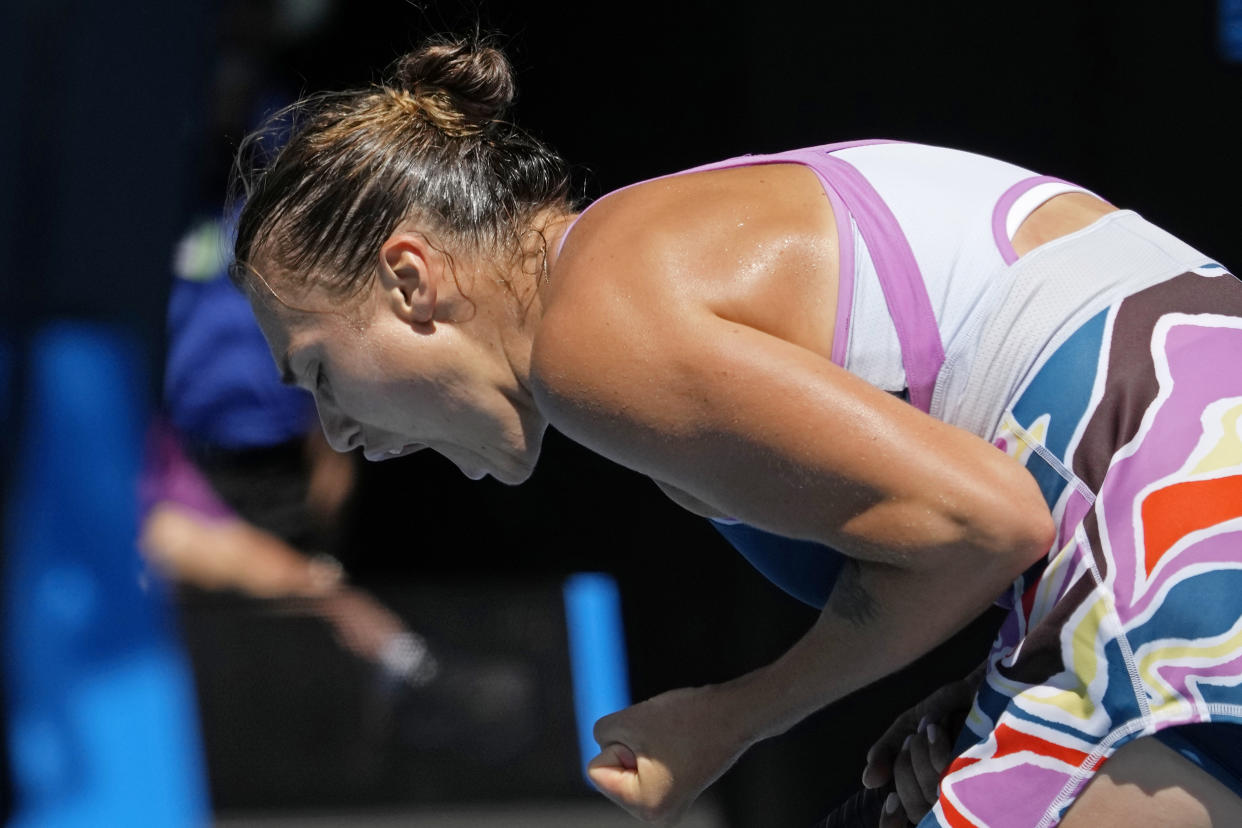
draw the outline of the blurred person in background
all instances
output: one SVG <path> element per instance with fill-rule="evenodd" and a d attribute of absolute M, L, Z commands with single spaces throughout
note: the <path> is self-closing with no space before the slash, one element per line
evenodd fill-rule
<path fill-rule="evenodd" d="M 334 552 L 339 547 L 342 513 L 355 481 L 354 457 L 330 451 L 318 427 L 309 394 L 280 385 L 243 296 L 227 279 L 227 235 L 222 218 L 199 223 L 178 247 L 169 314 L 169 344 L 165 386 L 165 418 L 153 427 L 142 493 L 145 507 L 140 546 L 148 559 L 175 582 L 207 590 L 230 590 L 261 599 L 312 599 L 296 605 L 331 622 L 341 642 L 364 658 L 397 670 L 416 683 L 430 678 L 436 669 L 423 641 L 368 593 L 348 585 Z"/>
<path fill-rule="evenodd" d="M 272 59 L 282 48 L 313 33 L 325 21 L 331 2 L 273 2 L 229 2 L 221 10 L 221 40 L 212 75 L 206 151 L 201 161 L 200 217 L 184 234 L 172 256 L 173 281 L 168 306 L 163 419 L 153 428 L 143 493 L 145 506 L 141 545 L 149 559 L 177 581 L 207 589 L 232 589 L 258 598 L 316 597 L 332 600 L 315 605 L 340 623 L 341 640 L 360 646 L 362 655 L 378 659 L 386 632 L 396 636 L 402 629 L 399 619 L 345 586 L 341 565 L 332 554 L 339 548 L 342 513 L 356 479 L 354 458 L 330 451 L 317 425 L 312 398 L 303 392 L 282 386 L 265 356 L 265 345 L 242 296 L 227 280 L 233 216 L 225 216 L 221 208 L 234 140 L 288 99 Z M 331 606 L 352 607 L 354 611 L 338 615 Z M 346 619 L 367 615 L 351 626 Z"/>
<path fill-rule="evenodd" d="M 356 455 L 335 453 L 326 443 L 309 393 L 281 384 L 247 301 L 227 277 L 227 221 L 218 217 L 196 224 L 178 247 L 170 302 L 164 416 L 152 427 L 140 495 L 144 508 L 139 545 L 146 559 L 174 583 L 191 590 L 228 592 L 265 603 L 273 613 L 321 618 L 341 646 L 374 668 L 360 740 L 375 749 L 394 740 L 415 751 L 448 750 L 503 758 L 518 752 L 534 726 L 528 712 L 534 681 L 518 664 L 437 649 L 369 591 L 350 583 L 339 558 L 351 556 L 345 515 L 357 477 Z M 497 732 L 509 734 L 501 749 L 477 747 Z"/>

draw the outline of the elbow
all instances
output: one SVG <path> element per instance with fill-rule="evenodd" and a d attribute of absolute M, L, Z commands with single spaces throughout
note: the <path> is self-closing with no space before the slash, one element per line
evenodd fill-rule
<path fill-rule="evenodd" d="M 976 553 L 971 556 L 978 575 L 997 582 L 1009 583 L 1048 553 L 1056 541 L 1057 527 L 1037 482 L 1030 473 L 997 451 L 994 464 L 985 473 L 972 475 L 960 501 L 954 519 L 960 541 Z"/>
<path fill-rule="evenodd" d="M 1058 530 L 1050 511 L 1034 478 L 1022 469 L 1017 485 L 997 490 L 1006 492 L 1001 503 L 997 503 L 997 530 L 990 540 L 994 550 L 1015 578 L 1048 553 L 1056 542 Z"/>
<path fill-rule="evenodd" d="M 1011 548 L 1014 554 L 1019 574 L 1024 571 L 1041 558 L 1047 555 L 1057 540 L 1057 527 L 1050 512 L 1041 498 L 1032 508 L 1024 510 L 1024 518 L 1015 529 Z"/>

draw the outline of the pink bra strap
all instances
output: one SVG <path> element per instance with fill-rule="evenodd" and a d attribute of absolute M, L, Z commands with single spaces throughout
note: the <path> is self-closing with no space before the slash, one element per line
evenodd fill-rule
<path fill-rule="evenodd" d="M 858 226 L 873 261 L 900 344 L 910 402 L 925 412 L 929 412 L 936 381 L 945 357 L 937 323 L 921 272 L 907 240 L 891 210 L 861 173 L 846 161 L 830 155 L 822 148 L 786 153 L 789 160 L 798 160 L 820 171 L 838 193 Z"/>
<path fill-rule="evenodd" d="M 1006 226 L 1009 213 L 1016 202 L 1022 195 L 1039 185 L 1047 183 L 1060 183 L 1075 186 L 1059 178 L 1048 176 L 1032 176 L 1017 182 L 1003 193 L 994 208 L 992 224 L 994 240 L 1001 255 L 1006 264 L 1013 264 L 1019 258 L 1008 235 Z"/>

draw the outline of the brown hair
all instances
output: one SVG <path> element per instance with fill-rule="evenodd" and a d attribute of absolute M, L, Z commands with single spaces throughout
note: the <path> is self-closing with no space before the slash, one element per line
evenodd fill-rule
<path fill-rule="evenodd" d="M 365 287 L 380 246 L 402 221 L 415 214 L 452 243 L 484 251 L 516 252 L 535 215 L 546 208 L 569 209 L 569 167 L 553 150 L 501 117 L 516 96 L 513 70 L 506 56 L 483 40 L 437 39 L 397 61 L 384 84 L 364 89 L 319 94 L 300 101 L 271 117 L 266 126 L 247 138 L 240 149 L 232 189 L 234 200 L 245 199 L 238 218 L 232 277 L 244 284 L 252 256 L 261 248 L 278 269 L 306 283 L 312 278 L 337 295 L 348 295 Z M 282 130 L 290 136 L 275 155 L 267 148 Z"/>

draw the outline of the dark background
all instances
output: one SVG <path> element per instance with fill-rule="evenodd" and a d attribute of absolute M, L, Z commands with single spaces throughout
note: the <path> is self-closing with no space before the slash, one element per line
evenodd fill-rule
<path fill-rule="evenodd" d="M 633 181 L 733 155 L 865 137 L 887 137 L 947 145 L 989 154 L 1082 184 L 1122 207 L 1133 208 L 1227 265 L 1242 261 L 1236 200 L 1242 169 L 1236 160 L 1242 68 L 1221 58 L 1216 4 L 1205 0 L 1175 4 L 1144 0 L 1051 0 L 1039 4 L 799 2 L 451 3 L 351 0 L 334 5 L 327 22 L 306 40 L 270 45 L 265 59 L 293 92 L 363 85 L 427 33 L 475 29 L 498 32 L 518 71 L 520 97 L 513 118 L 560 150 L 575 166 L 584 200 Z M 0 58 L 8 92 L 0 108 L 0 327 L 20 366 L 24 336 L 42 320 L 62 315 L 121 320 L 147 340 L 156 377 L 171 244 L 192 213 L 221 193 L 218 155 L 241 135 L 208 136 L 209 67 L 223 40 L 240 36 L 219 23 L 222 3 L 31 2 L 0 8 Z M 347 566 L 361 584 L 437 577 L 461 582 L 540 579 L 589 568 L 613 572 L 622 584 L 634 698 L 729 677 L 775 656 L 813 620 L 814 615 L 758 578 L 703 522 L 679 512 L 648 483 L 549 435 L 544 463 L 530 483 L 520 489 L 463 480 L 445 461 L 423 455 L 370 468 L 362 479 Z M 805 825 L 854 788 L 865 747 L 888 718 L 974 658 L 989 636 L 983 628 L 948 661 L 940 657 L 815 717 L 792 733 L 752 751 L 718 786 L 733 826 Z"/>

